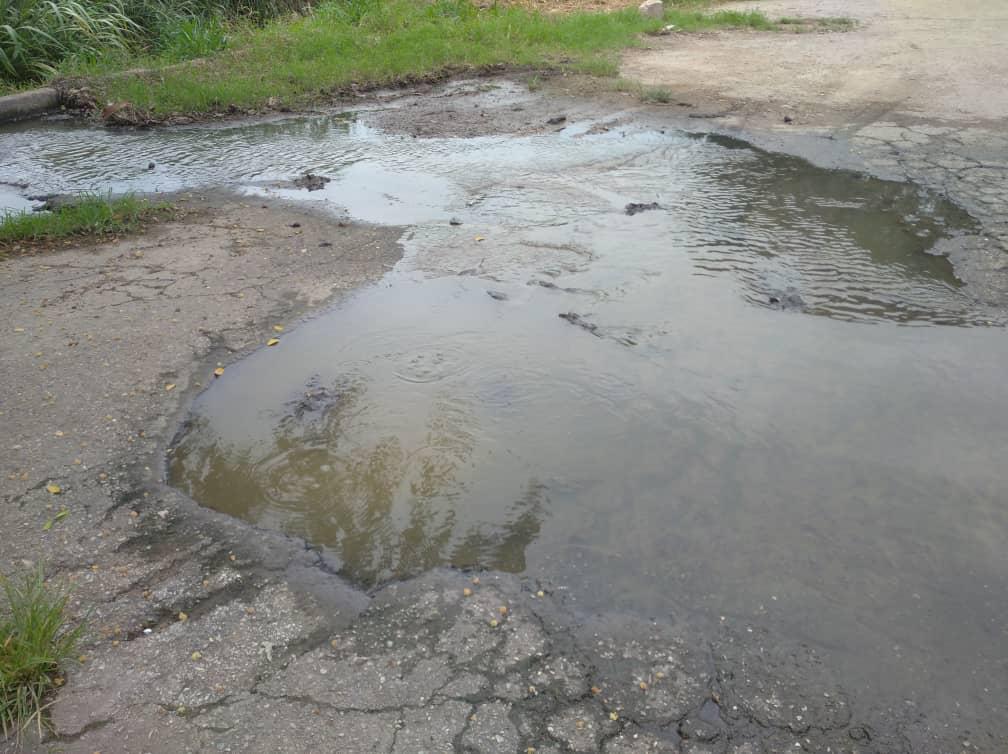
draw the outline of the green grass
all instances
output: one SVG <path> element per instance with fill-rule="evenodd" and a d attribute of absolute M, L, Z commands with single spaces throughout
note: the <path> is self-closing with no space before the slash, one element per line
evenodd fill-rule
<path fill-rule="evenodd" d="M 291 108 L 329 99 L 333 94 L 354 87 L 371 87 L 499 66 L 540 69 L 556 69 L 611 76 L 617 72 L 616 52 L 639 44 L 643 33 L 656 32 L 669 23 L 685 30 L 731 26 L 774 28 L 762 13 L 724 11 L 706 14 L 692 6 L 669 8 L 664 19 L 645 19 L 634 9 L 610 13 L 543 14 L 516 7 L 478 8 L 466 0 L 340 0 L 319 5 L 310 16 L 279 19 L 260 27 L 247 27 L 236 32 L 227 48 L 205 61 L 160 69 L 156 75 L 108 77 L 101 84 L 103 99 L 128 102 L 157 114 L 218 112 L 229 107 L 254 108 L 271 100 Z M 158 67 L 169 61 L 154 58 L 131 64 Z"/>
<path fill-rule="evenodd" d="M 43 570 L 39 568 L 18 579 L 0 578 L 5 603 L 0 605 L 0 730 L 5 738 L 12 736 L 19 737 L 30 727 L 36 727 L 41 737 L 47 696 L 58 686 L 61 665 L 74 655 L 76 646 L 84 630 L 83 622 L 72 627 L 65 616 L 69 593 L 46 586 Z"/>
<path fill-rule="evenodd" d="M 82 194 L 75 201 L 59 207 L 50 212 L 30 212 L 8 213 L 0 218 L 0 252 L 16 244 L 44 242 L 76 237 L 115 235 L 137 229 L 146 221 L 167 211 L 167 205 L 157 204 L 129 195 L 115 198 L 94 194 Z"/>

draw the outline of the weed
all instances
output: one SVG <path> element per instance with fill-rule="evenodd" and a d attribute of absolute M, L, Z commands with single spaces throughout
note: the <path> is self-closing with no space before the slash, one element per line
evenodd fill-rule
<path fill-rule="evenodd" d="M 14 735 L 18 737 L 31 726 L 36 727 L 41 737 L 47 695 L 60 684 L 60 666 L 74 655 L 76 646 L 84 630 L 84 624 L 70 625 L 66 615 L 68 593 L 46 585 L 43 570 L 40 566 L 17 580 L 0 576 L 0 581 L 6 605 L 0 606 L 0 728 L 5 738 Z"/>
<path fill-rule="evenodd" d="M 114 198 L 109 195 L 91 194 L 84 193 L 69 203 L 57 207 L 49 212 L 27 212 L 9 213 L 0 217 L 0 251 L 19 243 L 37 243 L 78 236 L 103 236 L 126 232 L 137 228 L 146 220 L 167 211 L 167 205 L 155 204 L 130 195 Z"/>
<path fill-rule="evenodd" d="M 640 97 L 644 102 L 653 103 L 667 104 L 671 102 L 673 98 L 672 92 L 668 89 L 663 87 L 644 87 L 640 93 Z"/>
<path fill-rule="evenodd" d="M 126 14 L 118 0 L 0 0 L 0 78 L 12 82 L 33 80 L 54 74 L 62 62 L 73 57 L 96 58 L 108 51 L 127 49 L 130 40 L 141 30 Z"/>

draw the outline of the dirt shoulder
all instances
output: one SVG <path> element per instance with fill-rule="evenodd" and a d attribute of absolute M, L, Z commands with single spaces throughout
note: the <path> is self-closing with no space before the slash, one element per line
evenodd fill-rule
<path fill-rule="evenodd" d="M 728 7 L 757 8 L 773 19 L 784 17 L 850 17 L 859 24 L 853 31 L 827 34 L 716 32 L 702 36 L 676 35 L 659 39 L 625 57 L 623 75 L 653 85 L 669 86 L 677 98 L 715 104 L 752 123 L 780 123 L 785 115 L 804 125 L 856 126 L 899 117 L 949 120 L 974 125 L 990 124 L 1008 118 L 1008 93 L 1001 82 L 1008 79 L 1008 19 L 999 0 L 977 0 L 949 3 L 938 0 L 769 0 L 765 2 L 730 3 Z"/>

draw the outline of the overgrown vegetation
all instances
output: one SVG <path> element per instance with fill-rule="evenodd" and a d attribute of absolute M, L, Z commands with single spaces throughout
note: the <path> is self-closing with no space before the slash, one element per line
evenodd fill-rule
<path fill-rule="evenodd" d="M 0 218 L 0 254 L 18 244 L 46 242 L 73 237 L 93 236 L 98 237 L 118 234 L 137 229 L 146 221 L 168 212 L 170 208 L 164 204 L 156 204 L 130 195 L 114 198 L 108 195 L 92 194 L 83 194 L 66 204 L 62 204 L 47 212 L 28 212 L 8 213 Z"/>
<path fill-rule="evenodd" d="M 307 8 L 309 0 L 0 0 L 0 82 L 11 88 L 21 82 L 39 80 L 50 76 L 66 64 L 87 65 L 110 59 L 123 60 L 136 55 L 163 55 L 169 59 L 183 59 L 212 53 L 224 47 L 227 41 L 225 26 L 238 20 L 250 23 L 262 23 L 278 15 Z"/>
<path fill-rule="evenodd" d="M 0 578 L 4 601 L 0 606 L 0 729 L 4 738 L 19 737 L 28 727 L 35 727 L 41 736 L 47 695 L 61 683 L 60 667 L 72 657 L 84 630 L 84 624 L 71 625 L 66 614 L 68 593 L 45 584 L 44 572 L 40 567 L 18 579 Z"/>

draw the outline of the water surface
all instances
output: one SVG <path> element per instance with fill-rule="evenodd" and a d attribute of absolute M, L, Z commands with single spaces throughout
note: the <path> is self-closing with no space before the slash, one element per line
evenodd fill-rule
<path fill-rule="evenodd" d="M 1003 719 L 1008 621 L 1008 480 L 1002 459 L 1008 432 L 1007 352 L 1001 314 L 979 306 L 938 251 L 943 240 L 975 228 L 957 207 L 916 187 L 835 171 L 721 140 L 631 126 L 603 132 L 580 123 L 548 136 L 418 139 L 381 133 L 349 118 L 317 117 L 266 124 L 120 134 L 66 127 L 54 135 L 27 130 L 1 137 L 17 146 L 0 180 L 25 179 L 51 190 L 149 190 L 234 184 L 250 194 L 309 201 L 364 221 L 403 225 L 405 257 L 386 277 L 244 360 L 201 395 L 169 458 L 170 480 L 209 507 L 305 537 L 338 557 L 348 578 L 369 587 L 441 564 L 522 572 L 560 586 L 583 610 L 623 610 L 710 627 L 723 622 L 762 626 L 826 650 L 848 686 L 878 700 L 911 699 L 932 711 L 963 704 Z M 307 169 L 333 179 L 321 192 L 295 190 L 289 181 Z M 628 217 L 628 202 L 656 202 L 660 207 Z"/>

